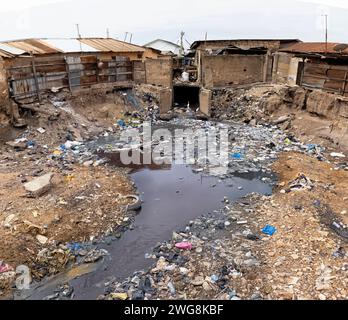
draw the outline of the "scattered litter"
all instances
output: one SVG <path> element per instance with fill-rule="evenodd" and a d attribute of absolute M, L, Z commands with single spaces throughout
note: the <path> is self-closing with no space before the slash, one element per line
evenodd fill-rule
<path fill-rule="evenodd" d="M 274 227 L 270 225 L 266 225 L 262 230 L 262 234 L 263 233 L 267 235 L 272 236 L 276 233 L 277 229 Z"/>
<path fill-rule="evenodd" d="M 110 296 L 113 300 L 121 300 L 123 301 L 128 299 L 128 297 L 127 293 L 111 293 Z"/>
<path fill-rule="evenodd" d="M 13 267 L 12 267 L 8 264 L 7 264 L 2 261 L 0 261 L 0 273 L 2 273 L 9 272 L 14 270 Z"/>
<path fill-rule="evenodd" d="M 186 250 L 191 250 L 193 246 L 192 245 L 190 242 L 183 242 L 175 244 L 175 247 L 179 249 Z"/>
<path fill-rule="evenodd" d="M 47 131 L 43 128 L 41 127 L 37 129 L 38 132 L 42 134 L 43 134 Z"/>
<path fill-rule="evenodd" d="M 345 158 L 345 155 L 342 153 L 338 153 L 332 152 L 334 153 L 330 153 L 331 158 L 332 157 L 339 158 Z"/>
<path fill-rule="evenodd" d="M 301 172 L 296 179 L 289 183 L 289 188 L 292 190 L 298 190 L 305 189 L 312 190 L 314 187 L 314 185 L 310 179 L 303 174 Z"/>
<path fill-rule="evenodd" d="M 242 159 L 243 157 L 244 156 L 240 153 L 234 153 L 230 156 L 234 159 Z"/>

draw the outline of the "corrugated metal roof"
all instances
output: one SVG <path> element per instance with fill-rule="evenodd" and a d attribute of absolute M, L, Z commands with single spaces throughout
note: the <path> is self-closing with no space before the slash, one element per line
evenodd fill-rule
<path fill-rule="evenodd" d="M 202 43 L 212 44 L 220 42 L 227 44 L 233 42 L 247 42 L 245 41 L 254 42 L 280 42 L 280 44 L 284 44 L 294 42 L 301 42 L 301 40 L 297 39 L 215 39 L 213 40 L 198 40 L 193 42 L 190 48 L 191 49 L 195 49 Z"/>
<path fill-rule="evenodd" d="M 305 42 L 301 43 L 297 43 L 279 51 L 285 52 L 300 53 L 316 53 L 323 54 L 327 53 L 332 54 L 340 54 L 347 55 L 348 53 L 348 44 L 332 43 L 328 43 L 326 48 L 326 43 L 324 42 Z"/>
<path fill-rule="evenodd" d="M 4 57 L 9 58 L 13 57 L 17 55 L 22 55 L 20 54 L 26 53 L 24 51 L 10 46 L 4 43 L 0 43 L 0 56 Z"/>
<path fill-rule="evenodd" d="M 139 46 L 125 42 L 110 38 L 46 38 L 42 39 L 29 39 L 15 40 L 0 42 L 0 56 L 10 58 L 18 55 L 31 53 L 35 55 L 59 53 L 78 52 L 134 52 L 138 53 L 147 51 L 144 47 Z"/>
<path fill-rule="evenodd" d="M 100 51 L 109 52 L 144 52 L 145 50 L 143 47 L 135 45 L 125 42 L 110 38 L 80 38 L 82 39 L 78 39 L 83 43 Z"/>
<path fill-rule="evenodd" d="M 44 39 L 43 41 L 49 45 L 54 47 L 58 49 L 63 52 L 96 52 L 100 50 L 98 50 L 79 41 L 79 40 L 74 38 L 70 39 L 56 38 L 52 38 L 48 39 Z"/>
<path fill-rule="evenodd" d="M 46 54 L 63 52 L 58 49 L 52 46 L 48 43 L 40 39 L 26 39 L 22 40 L 18 40 L 5 42 L 5 44 L 24 51 L 28 53 L 39 54 Z"/>

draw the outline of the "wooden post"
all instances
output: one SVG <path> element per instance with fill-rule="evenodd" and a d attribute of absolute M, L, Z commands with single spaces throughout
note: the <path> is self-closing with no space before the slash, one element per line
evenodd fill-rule
<path fill-rule="evenodd" d="M 98 57 L 96 57 L 96 82 L 99 83 L 99 63 L 100 61 Z"/>
<path fill-rule="evenodd" d="M 66 71 L 68 79 L 68 84 L 70 92 L 72 92 L 71 82 L 70 75 L 70 71 L 69 64 L 67 60 L 67 57 L 65 57 L 66 69 Z"/>
<path fill-rule="evenodd" d="M 31 52 L 32 62 L 32 69 L 35 83 L 37 94 L 38 101 L 41 102 L 41 100 L 39 84 L 36 71 L 35 60 L 33 55 Z"/>
<path fill-rule="evenodd" d="M 343 81 L 342 91 L 342 95 L 344 95 L 346 90 L 346 86 L 348 77 L 348 73 L 347 70 L 345 73 L 345 77 Z"/>

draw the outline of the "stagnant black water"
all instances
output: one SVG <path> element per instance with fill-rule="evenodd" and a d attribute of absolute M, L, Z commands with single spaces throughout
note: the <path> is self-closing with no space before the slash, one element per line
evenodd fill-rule
<path fill-rule="evenodd" d="M 263 194 L 270 194 L 272 190 L 271 186 L 261 181 L 261 173 L 244 174 L 223 180 L 200 173 L 194 173 L 190 166 L 172 166 L 154 170 L 146 168 L 134 172 L 131 176 L 135 183 L 143 201 L 142 209 L 136 217 L 133 230 L 126 231 L 119 240 L 115 240 L 109 244 L 101 244 L 98 248 L 104 248 L 110 253 L 110 257 L 105 259 L 102 263 L 80 268 L 56 277 L 52 280 L 47 281 L 27 295 L 29 299 L 41 299 L 48 295 L 52 294 L 57 285 L 68 281 L 74 287 L 75 299 L 95 299 L 104 292 L 104 283 L 114 277 L 120 280 L 132 275 L 136 271 L 150 267 L 154 261 L 145 258 L 145 254 L 150 252 L 157 243 L 170 239 L 173 231 L 183 228 L 190 220 L 218 209 L 225 205 L 221 202 L 226 195 L 232 201 L 252 192 Z"/>

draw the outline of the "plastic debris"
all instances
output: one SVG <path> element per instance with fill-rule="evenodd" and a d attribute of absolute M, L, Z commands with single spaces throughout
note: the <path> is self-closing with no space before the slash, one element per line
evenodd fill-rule
<path fill-rule="evenodd" d="M 330 154 L 331 157 L 340 158 L 345 158 L 345 155 L 342 153 L 336 153 L 334 152 Z"/>
<path fill-rule="evenodd" d="M 299 174 L 297 178 L 290 183 L 289 186 L 291 190 L 298 190 L 305 189 L 312 190 L 314 187 L 314 185 L 310 179 L 303 174 L 301 174 L 303 173 Z"/>
<path fill-rule="evenodd" d="M 41 127 L 36 130 L 41 134 L 43 134 L 47 131 L 43 128 Z"/>
<path fill-rule="evenodd" d="M 126 126 L 126 124 L 124 120 L 118 120 L 117 123 L 121 128 L 125 128 Z"/>
<path fill-rule="evenodd" d="M 276 233 L 277 229 L 274 227 L 270 225 L 266 225 L 265 228 L 262 229 L 262 233 L 263 233 L 267 235 L 272 236 Z"/>
<path fill-rule="evenodd" d="M 110 296 L 113 300 L 121 300 L 123 301 L 128 299 L 128 297 L 127 293 L 111 293 Z"/>
<path fill-rule="evenodd" d="M 189 242 L 183 242 L 175 244 L 175 247 L 179 249 L 186 250 L 191 250 L 192 248 L 192 244 Z"/>
<path fill-rule="evenodd" d="M 230 156 L 234 159 L 242 159 L 243 157 L 244 156 L 240 153 L 234 153 Z"/>
<path fill-rule="evenodd" d="M 2 273 L 9 272 L 14 270 L 10 265 L 5 263 L 2 261 L 0 261 L 0 273 Z"/>

